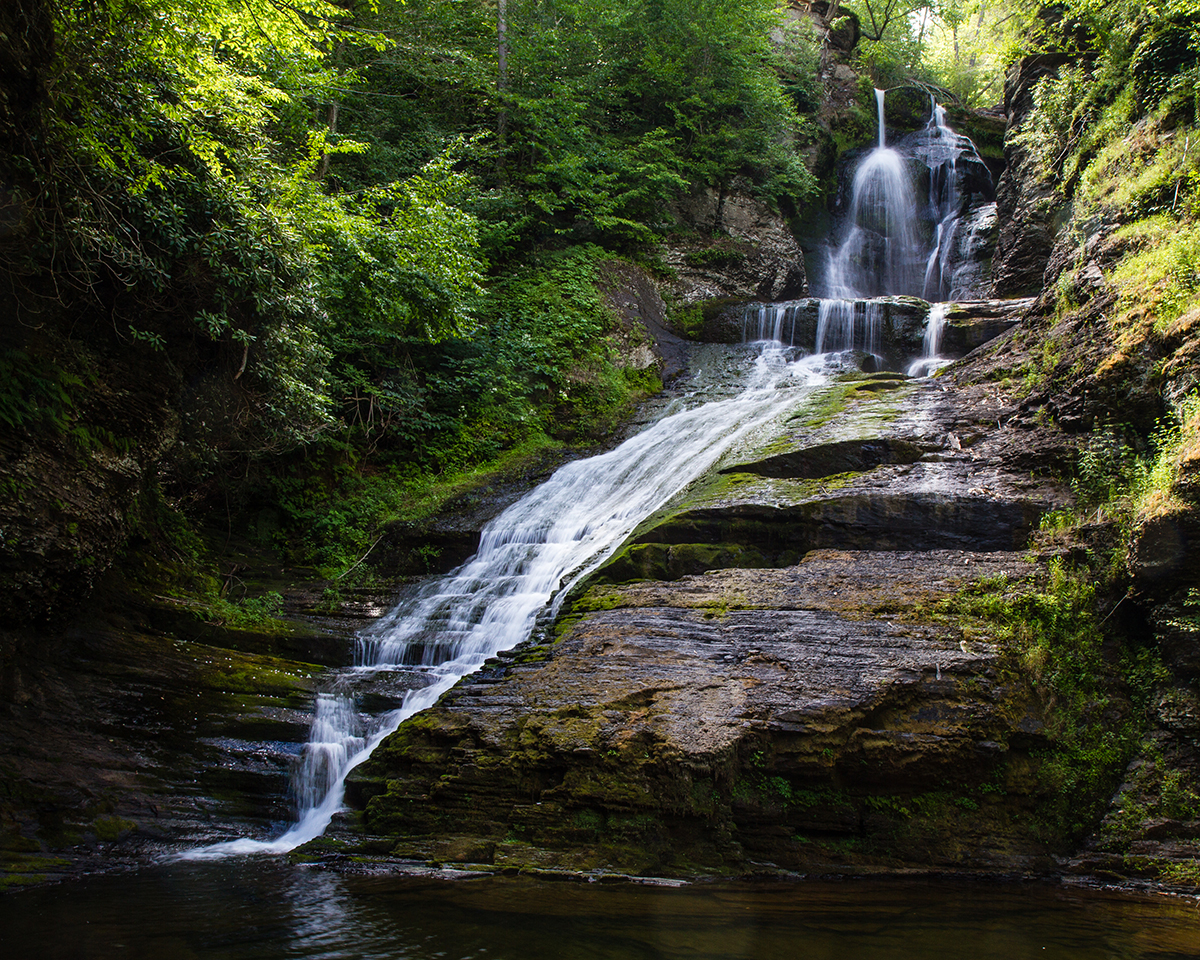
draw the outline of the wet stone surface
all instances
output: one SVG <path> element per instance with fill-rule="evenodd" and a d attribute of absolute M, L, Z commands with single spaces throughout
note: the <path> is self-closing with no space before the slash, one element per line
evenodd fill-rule
<path fill-rule="evenodd" d="M 550 868 L 676 873 L 786 869 L 863 872 L 917 868 L 1036 874 L 1054 866 L 1032 814 L 1038 803 L 1037 750 L 1044 745 L 1044 705 L 987 636 L 943 604 L 964 589 L 1005 590 L 1038 582 L 1043 569 L 1024 549 L 1041 513 L 1070 499 L 1068 490 L 1025 466 L 1057 450 L 1038 430 L 1003 425 L 1014 411 L 985 388 L 956 392 L 935 381 L 912 383 L 867 378 L 847 381 L 756 439 L 646 523 L 559 620 L 557 640 L 533 641 L 491 661 L 391 737 L 350 779 L 348 797 L 364 813 L 360 831 L 341 835 L 352 845 L 400 856 Z"/>

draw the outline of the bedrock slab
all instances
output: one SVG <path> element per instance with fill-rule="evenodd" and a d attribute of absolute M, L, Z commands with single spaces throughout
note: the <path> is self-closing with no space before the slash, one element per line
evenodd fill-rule
<path fill-rule="evenodd" d="M 718 472 L 691 487 L 639 527 L 629 542 L 600 572 L 600 578 L 616 583 L 640 578 L 666 580 L 714 569 L 786 566 L 816 549 L 1012 551 L 1024 548 L 1046 512 L 1070 502 L 1071 494 L 1061 480 L 1074 461 L 1074 441 L 1050 429 L 1010 427 L 1013 411 L 998 397 L 981 390 L 966 396 L 946 390 L 938 381 L 914 382 L 878 376 L 835 384 L 742 450 Z"/>
<path fill-rule="evenodd" d="M 865 871 L 911 867 L 1035 873 L 1051 863 L 1029 816 L 1038 801 L 1033 752 L 1042 742 L 1041 708 L 1032 690 L 1010 678 L 1001 655 L 985 637 L 937 610 L 937 601 L 982 578 L 1016 585 L 1036 575 L 1028 560 L 1014 552 L 946 552 L 814 551 L 793 567 L 767 570 L 724 570 L 671 582 L 594 587 L 560 625 L 559 639 L 523 646 L 496 659 L 386 741 L 351 777 L 349 799 L 362 810 L 369 848 L 404 856 L 518 866 L 686 873 L 764 869 Z"/>

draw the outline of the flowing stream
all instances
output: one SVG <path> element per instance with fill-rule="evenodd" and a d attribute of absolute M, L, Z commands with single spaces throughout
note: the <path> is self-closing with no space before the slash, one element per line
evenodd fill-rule
<path fill-rule="evenodd" d="M 293 788 L 300 808 L 297 823 L 275 840 L 240 839 L 186 851 L 182 859 L 208 859 L 240 854 L 286 852 L 322 834 L 342 805 L 345 779 L 404 720 L 427 707 L 465 675 L 479 668 L 488 658 L 529 638 L 541 618 L 552 619 L 570 588 L 595 569 L 615 551 L 639 523 L 759 429 L 795 405 L 826 379 L 823 356 L 800 357 L 774 339 L 761 341 L 746 373 L 745 385 L 736 395 L 691 406 L 671 413 L 610 452 L 568 464 L 484 528 L 478 553 L 454 572 L 430 581 L 357 638 L 356 665 L 340 673 L 317 699 L 315 717 Z M 404 693 L 399 706 L 376 717 L 363 714 L 355 705 L 354 692 L 370 679 L 382 682 L 400 673 L 416 684 Z"/>

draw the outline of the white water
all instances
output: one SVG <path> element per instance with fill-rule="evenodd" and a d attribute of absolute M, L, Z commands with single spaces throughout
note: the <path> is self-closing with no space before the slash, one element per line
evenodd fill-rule
<path fill-rule="evenodd" d="M 742 315 L 742 334 L 743 342 L 773 341 L 792 347 L 797 346 L 795 341 L 796 325 L 801 319 L 800 314 L 809 301 L 792 301 L 777 303 L 755 303 L 747 306 Z"/>
<path fill-rule="evenodd" d="M 207 859 L 249 853 L 284 853 L 322 834 L 342 805 L 345 779 L 402 721 L 433 704 L 439 696 L 490 657 L 530 637 L 541 617 L 552 618 L 570 588 L 606 560 L 643 520 L 749 436 L 795 405 L 826 379 L 821 355 L 797 359 L 778 342 L 764 342 L 748 373 L 747 386 L 736 396 L 673 413 L 606 454 L 568 464 L 485 527 L 477 555 L 450 574 L 431 581 L 358 638 L 356 666 L 347 670 L 331 692 L 318 696 L 315 718 L 294 788 L 301 808 L 298 822 L 275 841 L 241 839 L 187 851 L 183 859 Z M 399 708 L 373 718 L 359 714 L 347 689 L 373 674 L 381 676 L 401 668 L 423 675 L 426 685 L 405 694 Z"/>
<path fill-rule="evenodd" d="M 825 296 L 834 299 L 851 299 L 896 294 L 918 295 L 921 291 L 920 271 L 924 260 L 916 232 L 917 208 L 906 159 L 894 149 L 887 147 L 884 107 L 884 91 L 877 89 L 878 145 L 859 162 L 852 181 L 849 206 L 843 224 L 844 238 L 831 252 L 826 268 Z"/>
<path fill-rule="evenodd" d="M 886 147 L 885 104 L 885 91 L 875 87 L 874 92 L 877 108 L 878 148 L 882 149 Z"/>
<path fill-rule="evenodd" d="M 846 237 L 832 253 L 827 267 L 826 292 L 829 297 L 841 299 L 899 294 L 917 295 L 921 292 L 920 247 L 915 230 L 916 204 L 905 161 L 897 151 L 884 147 L 874 149 L 859 164 L 852 184 Z"/>
<path fill-rule="evenodd" d="M 815 347 L 816 352 L 823 353 L 857 350 L 879 357 L 882 350 L 882 339 L 883 305 L 869 300 L 835 299 L 822 299 L 819 303 Z"/>
<path fill-rule="evenodd" d="M 932 304 L 922 356 L 908 368 L 923 377 L 944 364 L 938 353 L 947 300 L 979 297 L 987 285 L 977 261 L 995 222 L 995 203 L 979 205 L 979 183 L 988 177 L 973 143 L 947 126 L 945 108 L 931 99 L 930 119 L 923 130 L 903 137 L 894 148 L 887 145 L 883 91 L 877 89 L 878 145 L 859 161 L 851 182 L 849 201 L 835 235 L 842 239 L 831 247 L 826 264 L 815 346 L 816 351 L 860 350 L 878 357 L 881 353 L 882 306 L 869 298 L 904 295 L 921 297 Z M 914 175 L 919 183 L 927 170 L 928 183 L 920 191 L 928 199 L 919 205 Z"/>
<path fill-rule="evenodd" d="M 951 361 L 940 357 L 941 341 L 947 313 L 951 305 L 945 302 L 931 303 L 924 333 L 921 357 L 913 361 L 906 371 L 908 376 L 925 378 Z"/>

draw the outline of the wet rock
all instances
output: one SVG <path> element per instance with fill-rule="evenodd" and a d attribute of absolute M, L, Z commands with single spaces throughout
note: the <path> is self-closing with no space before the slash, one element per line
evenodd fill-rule
<path fill-rule="evenodd" d="M 972 820 L 948 799 L 936 817 L 905 829 L 908 839 L 895 839 L 901 801 L 872 802 L 868 797 L 898 797 L 938 783 L 954 792 L 994 775 L 1005 763 L 1006 712 L 1015 693 L 989 677 L 997 654 L 987 643 L 964 643 L 955 629 L 895 618 L 895 614 L 991 571 L 1020 575 L 1027 562 L 1018 555 L 814 553 L 796 567 L 765 571 L 724 571 L 669 584 L 633 584 L 603 593 L 603 609 L 582 616 L 540 662 L 514 668 L 501 683 L 460 685 L 434 709 L 390 739 L 354 777 L 353 801 L 365 806 L 366 830 L 397 836 L 397 852 L 422 856 L 435 848 L 438 821 L 452 819 L 463 833 L 495 842 L 495 863 L 532 858 L 561 865 L 589 863 L 634 870 L 740 869 L 749 859 L 794 869 L 845 862 L 965 864 L 960 837 L 971 833 L 976 865 L 1036 868 L 1044 850 L 1013 814 L 1026 801 L 1009 794 L 1008 807 Z M 950 844 L 925 847 L 912 836 L 928 829 Z"/>
<path fill-rule="evenodd" d="M 955 301 L 966 300 L 979 300 L 987 298 L 992 288 L 992 263 L 998 236 L 998 206 L 994 203 L 986 203 L 971 212 L 959 223 L 955 238 L 951 261 L 954 266 L 950 277 L 948 298 Z"/>
<path fill-rule="evenodd" d="M 1033 436 L 963 424 L 964 408 L 937 385 L 870 379 L 840 384 L 824 402 L 841 408 L 836 420 L 815 425 L 798 414 L 757 455 L 743 456 L 640 527 L 628 547 L 602 568 L 602 576 L 617 582 L 635 577 L 668 578 L 695 571 L 694 562 L 724 567 L 749 554 L 771 565 L 789 564 L 813 548 L 1014 550 L 1024 546 L 1042 514 L 1070 496 L 1061 484 L 1031 476 Z M 892 422 L 889 412 L 903 405 L 905 418 Z M 968 411 L 973 418 L 986 413 L 981 404 Z"/>
<path fill-rule="evenodd" d="M 637 265 L 619 261 L 606 261 L 602 266 L 599 288 L 608 305 L 620 319 L 624 334 L 623 353 L 628 365 L 641 369 L 653 364 L 657 366 L 664 383 L 673 380 L 686 370 L 688 356 L 685 345 L 679 336 L 668 327 L 667 310 L 656 281 Z"/>
<path fill-rule="evenodd" d="M 1045 268 L 1053 248 L 1058 231 L 1065 219 L 1065 200 L 1052 176 L 1044 172 L 1024 148 L 1017 145 L 1013 138 L 1033 107 L 1032 90 L 1040 78 L 1056 75 L 1059 68 L 1071 61 L 1071 56 L 1064 54 L 1046 54 L 1022 59 L 1010 69 L 1005 86 L 1005 107 L 1008 118 L 1008 132 L 1005 139 L 1005 168 L 996 190 L 1000 228 L 992 268 L 992 290 L 994 296 L 1011 297 L 1034 295 L 1041 290 Z"/>
<path fill-rule="evenodd" d="M 706 337 L 716 342 L 732 343 L 771 339 L 809 351 L 816 351 L 822 301 L 814 297 L 774 303 L 739 303 L 720 305 L 706 325 Z M 871 361 L 871 372 L 880 369 L 898 370 L 905 366 L 905 360 L 919 353 L 930 307 L 929 303 L 917 297 L 889 296 L 854 300 L 851 307 L 855 341 L 861 344 L 868 326 L 876 332 L 880 354 Z M 822 345 L 825 350 L 836 349 L 832 344 L 849 340 L 831 328 Z"/>
<path fill-rule="evenodd" d="M 792 453 L 777 454 L 756 462 L 733 465 L 722 469 L 722 473 L 751 473 L 767 477 L 794 479 L 817 479 L 847 472 L 862 472 L 886 464 L 911 464 L 920 459 L 927 450 L 916 444 L 905 440 L 884 438 L 875 440 L 854 440 L 838 441 L 806 448 Z"/>
<path fill-rule="evenodd" d="M 678 212 L 679 217 L 698 231 L 698 236 L 673 240 L 662 251 L 662 259 L 677 275 L 670 285 L 675 302 L 682 308 L 720 300 L 786 300 L 802 296 L 808 291 L 802 251 L 785 220 L 750 196 L 737 193 L 722 196 L 712 190 L 707 190 L 684 203 Z"/>
<path fill-rule="evenodd" d="M 914 864 L 971 869 L 1037 871 L 1050 865 L 1028 812 L 1040 801 L 1036 754 L 1047 746 L 1045 707 L 1003 667 L 1003 652 L 953 618 L 930 613 L 971 583 L 1035 583 L 1038 569 L 1022 549 L 1040 512 L 1070 497 L 1064 487 L 1010 468 L 1016 431 L 987 425 L 1005 411 L 969 387 L 962 395 L 893 378 L 846 380 L 824 398 L 838 413 L 827 420 L 820 401 L 738 452 L 725 467 L 646 523 L 571 608 L 556 642 L 536 641 L 455 687 L 435 708 L 402 726 L 352 778 L 348 793 L 371 835 L 393 837 L 397 856 L 436 857 L 441 824 L 454 823 L 456 836 L 491 844 L 494 864 L 685 873 L 769 866 L 782 869 L 895 869 Z M 1004 782 L 1002 796 L 979 793 L 984 782 Z M 911 797 L 941 792 L 916 812 Z"/>
<path fill-rule="evenodd" d="M 178 415 L 170 407 L 169 384 L 116 364 L 107 379 L 74 389 L 75 432 L 68 437 L 48 426 L 34 436 L 0 423 L 0 479 L 11 494 L 0 498 L 0 527 L 3 531 L 3 548 L 0 552 L 0 620 L 10 625 L 42 623 L 69 615 L 105 573 L 136 522 L 133 507 L 148 474 L 177 437 Z"/>
<path fill-rule="evenodd" d="M 1019 298 L 1008 300 L 989 299 L 970 301 L 956 301 L 947 310 L 942 340 L 943 350 L 946 356 L 962 356 L 979 346 L 999 336 L 1019 323 L 1023 315 L 1035 304 L 1035 298 Z"/>

